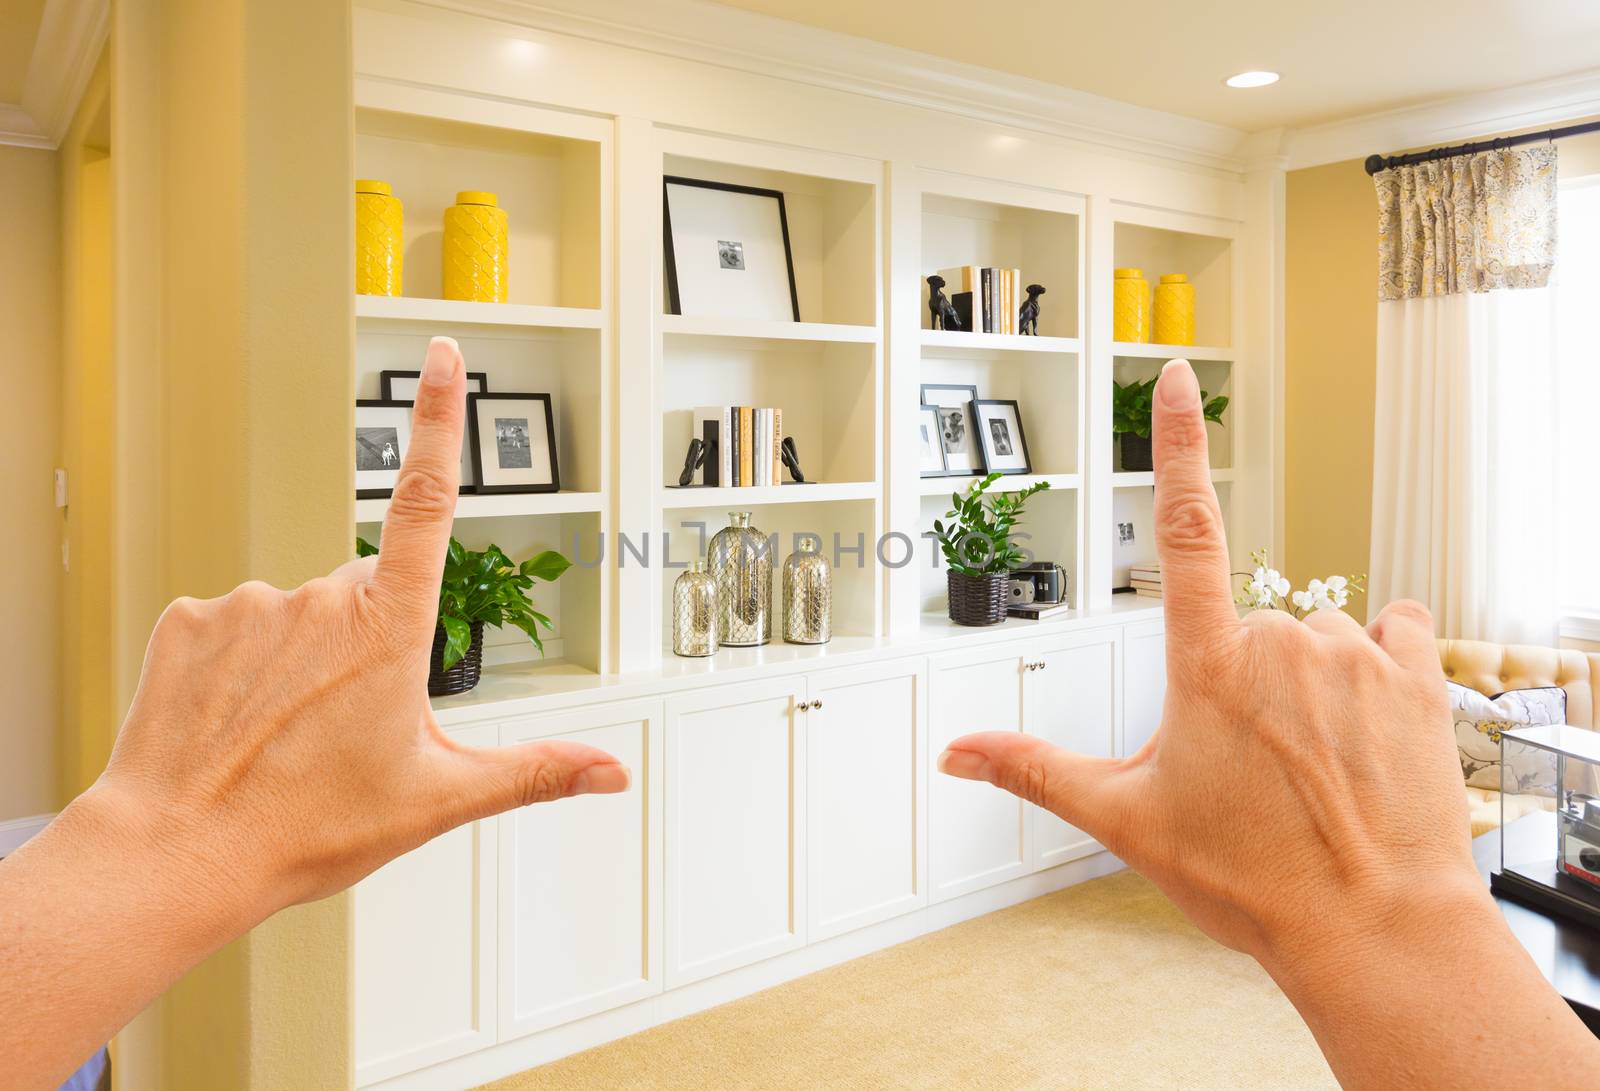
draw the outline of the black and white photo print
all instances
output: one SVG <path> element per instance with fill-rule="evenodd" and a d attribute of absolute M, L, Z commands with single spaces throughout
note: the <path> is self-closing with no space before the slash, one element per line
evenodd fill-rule
<path fill-rule="evenodd" d="M 551 396 L 545 393 L 510 394 L 469 394 L 467 412 L 473 467 L 474 493 L 559 492 L 557 445 Z"/>
<path fill-rule="evenodd" d="M 411 427 L 411 404 L 407 402 L 392 402 L 384 400 L 357 400 L 356 407 L 354 445 L 357 497 L 362 499 L 387 498 L 392 492 L 409 442 Z"/>
<path fill-rule="evenodd" d="M 975 432 L 976 420 L 973 409 L 977 399 L 975 386 L 946 384 L 921 384 L 922 405 L 936 409 L 937 431 L 944 455 L 947 475 L 959 476 L 979 474 L 985 471 L 984 453 Z"/>
<path fill-rule="evenodd" d="M 1021 419 L 1019 403 L 1014 400 L 975 399 L 973 406 L 987 471 L 992 473 L 1011 474 L 1026 474 L 1032 471 Z"/>
<path fill-rule="evenodd" d="M 922 477 L 948 476 L 941 434 L 940 408 L 932 405 L 921 405 L 919 409 L 920 472 Z"/>
<path fill-rule="evenodd" d="M 720 267 L 724 269 L 741 270 L 745 269 L 745 263 L 742 243 L 735 241 L 719 240 L 717 245 Z"/>

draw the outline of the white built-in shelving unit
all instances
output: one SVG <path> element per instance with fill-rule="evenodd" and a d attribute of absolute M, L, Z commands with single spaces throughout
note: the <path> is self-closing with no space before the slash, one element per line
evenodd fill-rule
<path fill-rule="evenodd" d="M 1133 563 L 1154 559 L 1153 474 L 1121 471 L 1111 427 L 1111 382 L 1154 376 L 1168 358 L 1190 358 L 1206 391 L 1233 399 L 1222 424 L 1210 429 L 1213 476 L 1238 556 L 1272 541 L 1271 310 L 1245 301 L 1272 289 L 1272 189 L 1235 164 L 1060 134 L 681 56 L 671 39 L 579 34 L 548 5 L 498 4 L 494 19 L 398 0 L 356 6 L 355 176 L 388 180 L 406 207 L 405 296 L 354 298 L 357 398 L 377 398 L 380 370 L 417 370 L 430 335 L 451 334 L 494 392 L 550 392 L 557 422 L 560 492 L 461 496 L 455 533 L 473 547 L 493 541 L 515 556 L 555 547 L 579 563 L 534 597 L 556 625 L 540 660 L 522 639 L 491 635 L 483 681 L 472 692 L 434 702 L 441 727 L 469 746 L 568 737 L 612 750 L 635 771 L 630 792 L 529 809 L 454 831 L 366 879 L 355 894 L 355 1069 L 358 1086 L 408 1091 L 473 1085 L 1118 866 L 1083 832 L 988 788 L 939 777 L 932 762 L 946 741 L 976 727 L 1027 731 L 1093 754 L 1130 753 L 1156 728 L 1164 685 L 1160 603 L 1116 592 Z M 1059 619 L 964 629 L 945 616 L 945 574 L 926 532 L 974 477 L 921 478 L 916 451 L 921 384 L 971 384 L 981 397 L 1019 401 L 1032 467 L 999 487 L 1049 483 L 1027 506 L 1028 549 L 1066 569 L 1072 609 Z M 831 643 L 726 650 L 708 659 L 675 658 L 669 645 L 672 581 L 735 510 L 779 540 L 779 564 L 803 533 L 835 558 Z M 661 179 L 672 174 L 783 192 L 801 322 L 667 313 Z M 810 483 L 740 489 L 677 487 L 697 406 L 780 406 Z M 510 302 L 499 306 L 438 299 L 441 213 L 464 188 L 496 191 L 510 218 Z M 1045 287 L 1037 337 L 928 330 L 925 276 L 962 265 L 1014 267 Z M 1197 347 L 1115 343 L 1110 332 L 1112 269 L 1188 273 L 1198 295 Z M 388 501 L 359 500 L 356 532 L 378 535 Z"/>

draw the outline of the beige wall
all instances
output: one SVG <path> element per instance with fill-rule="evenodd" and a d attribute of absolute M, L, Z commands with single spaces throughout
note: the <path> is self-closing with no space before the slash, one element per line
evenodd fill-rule
<path fill-rule="evenodd" d="M 0 246 L 0 328 L 6 341 L 0 367 L 5 396 L 0 401 L 0 549 L 0 598 L 11 626 L 0 661 L 0 693 L 5 697 L 0 718 L 0 821 L 55 810 L 59 659 L 60 515 L 53 502 L 52 472 L 60 456 L 60 300 L 58 156 L 50 151 L 0 146 L 0 204 L 6 224 Z"/>
<path fill-rule="evenodd" d="M 1284 450 L 1285 569 L 1297 587 L 1312 577 L 1365 572 L 1369 559 L 1376 343 L 1376 202 L 1372 183 L 1358 160 L 1288 172 L 1286 187 Z M 1559 168 L 1566 179 L 1600 172 L 1600 132 L 1563 140 Z M 1363 618 L 1366 603 L 1356 600 L 1351 613 Z"/>

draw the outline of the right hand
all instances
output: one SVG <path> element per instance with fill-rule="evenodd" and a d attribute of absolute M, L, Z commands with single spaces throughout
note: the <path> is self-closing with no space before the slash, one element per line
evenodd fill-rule
<path fill-rule="evenodd" d="M 1445 889 L 1487 900 L 1471 859 L 1467 810 L 1430 615 L 1416 602 L 1391 603 L 1366 629 L 1340 611 L 1315 612 L 1303 622 L 1277 611 L 1254 611 L 1241 622 L 1234 605 L 1222 515 L 1212 487 L 1198 384 L 1187 362 L 1168 363 L 1156 387 L 1154 428 L 1156 541 L 1163 572 L 1168 686 L 1161 727 L 1138 753 L 1121 760 L 1071 754 L 1036 737 L 1012 732 L 971 735 L 952 742 L 938 764 L 945 774 L 993 782 L 1084 830 L 1159 886 L 1210 936 L 1267 964 L 1348 939 L 1354 943 L 1418 889 Z"/>

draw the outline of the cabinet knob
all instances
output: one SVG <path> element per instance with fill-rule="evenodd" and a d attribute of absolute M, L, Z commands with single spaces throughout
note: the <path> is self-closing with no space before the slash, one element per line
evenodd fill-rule
<path fill-rule="evenodd" d="M 815 710 L 820 710 L 822 707 L 822 702 L 820 699 L 816 699 L 811 702 L 811 708 Z"/>

